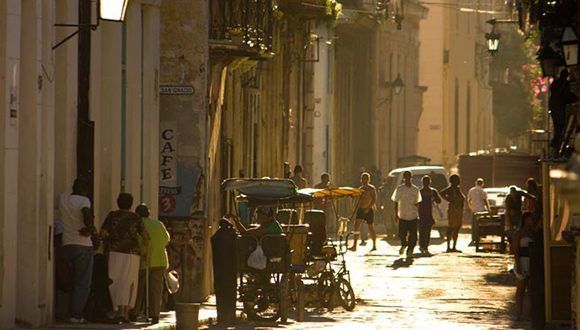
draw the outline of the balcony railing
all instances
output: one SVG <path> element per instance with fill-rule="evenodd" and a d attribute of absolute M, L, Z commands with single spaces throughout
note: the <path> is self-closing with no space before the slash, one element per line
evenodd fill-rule
<path fill-rule="evenodd" d="M 272 50 L 273 16 L 273 0 L 212 0 L 210 10 L 211 19 L 210 38 L 213 42 L 226 45 L 234 46 L 243 50 L 259 53 L 268 53 Z"/>

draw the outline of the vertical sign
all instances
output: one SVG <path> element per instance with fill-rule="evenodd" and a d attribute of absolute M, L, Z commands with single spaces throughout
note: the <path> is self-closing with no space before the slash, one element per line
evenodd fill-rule
<path fill-rule="evenodd" d="M 162 214 L 170 214 L 174 212 L 176 208 L 176 196 L 180 194 L 180 188 L 177 184 L 177 136 L 175 126 L 173 123 L 161 123 L 160 136 L 160 156 L 159 177 L 160 181 L 159 188 L 159 209 Z"/>

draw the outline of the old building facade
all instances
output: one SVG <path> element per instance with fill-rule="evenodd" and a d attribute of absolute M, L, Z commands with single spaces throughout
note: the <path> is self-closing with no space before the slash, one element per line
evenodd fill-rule
<path fill-rule="evenodd" d="M 426 20 L 422 21 L 420 28 L 421 49 L 420 54 L 420 84 L 427 88 L 423 102 L 424 109 L 419 125 L 418 153 L 431 159 L 434 164 L 455 165 L 457 155 L 493 147 L 494 129 L 492 113 L 492 93 L 488 81 L 489 61 L 490 57 L 485 46 L 484 34 L 487 30 L 486 20 L 491 18 L 490 12 L 495 8 L 489 4 L 466 8 L 452 4 L 448 6 L 434 4 L 429 6 L 429 14 Z"/>
<path fill-rule="evenodd" d="M 136 202 L 146 202 L 156 214 L 157 207 L 158 111 L 157 84 L 159 71 L 159 0 L 130 1 L 125 23 L 91 21 L 95 28 L 90 34 L 89 57 L 82 56 L 90 71 L 80 71 L 78 36 L 74 36 L 57 48 L 52 48 L 73 32 L 75 27 L 55 27 L 55 24 L 77 24 L 81 5 L 95 13 L 95 2 L 27 0 L 23 1 L 3 1 L 0 5 L 0 98 L 2 113 L 0 117 L 0 234 L 0 328 L 10 328 L 16 324 L 41 327 L 51 323 L 60 307 L 54 305 L 55 291 L 53 273 L 54 252 L 53 248 L 54 222 L 59 216 L 53 207 L 56 194 L 69 191 L 78 174 L 88 175 L 93 182 L 92 200 L 98 228 L 109 210 L 116 208 L 115 200 L 119 191 L 132 192 Z M 81 99 L 77 91 L 80 80 L 89 80 L 88 98 Z M 79 130 L 93 136 L 95 142 L 78 145 Z M 79 149 L 90 156 L 82 174 L 79 165 Z M 88 102 L 84 114 L 79 112 L 81 102 Z"/>

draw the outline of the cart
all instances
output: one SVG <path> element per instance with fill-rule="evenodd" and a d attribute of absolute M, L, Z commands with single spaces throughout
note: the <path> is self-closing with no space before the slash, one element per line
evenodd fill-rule
<path fill-rule="evenodd" d="M 498 215 L 493 215 L 488 212 L 475 213 L 474 229 L 475 247 L 477 252 L 488 250 L 495 250 L 499 249 L 500 253 L 505 253 L 506 249 L 505 217 Z M 482 241 L 482 238 L 487 238 L 494 235 L 496 239 L 491 241 Z"/>

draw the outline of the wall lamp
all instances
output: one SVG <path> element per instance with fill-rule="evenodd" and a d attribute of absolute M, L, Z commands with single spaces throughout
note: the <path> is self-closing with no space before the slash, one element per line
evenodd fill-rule
<path fill-rule="evenodd" d="M 55 24 L 56 27 L 77 27 L 77 30 L 72 33 L 51 48 L 54 50 L 78 34 L 83 29 L 96 30 L 99 25 L 99 21 L 102 20 L 118 22 L 123 22 L 124 20 L 129 0 L 97 0 L 98 18 L 95 24 L 90 22 L 86 23 L 72 24 Z"/>

